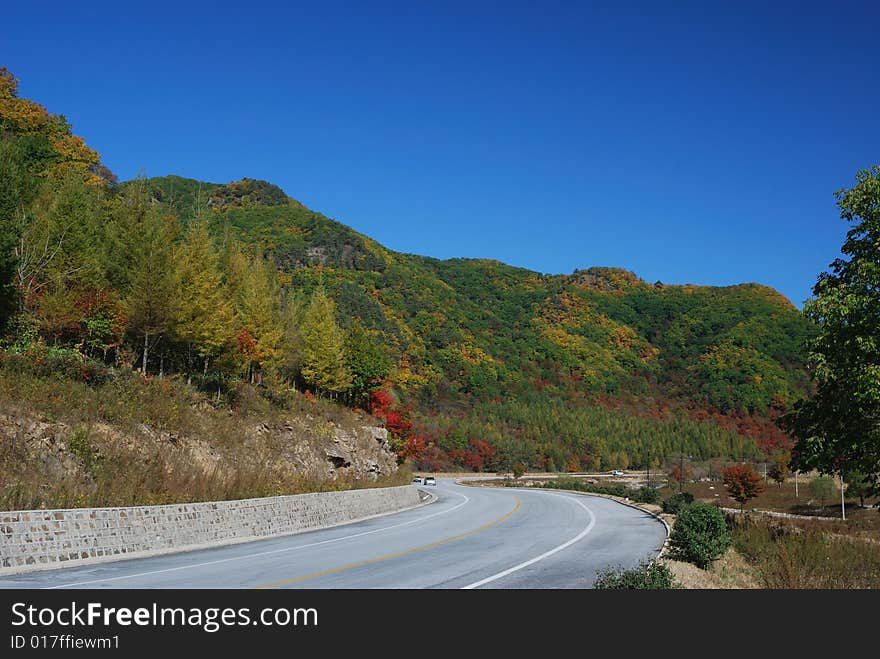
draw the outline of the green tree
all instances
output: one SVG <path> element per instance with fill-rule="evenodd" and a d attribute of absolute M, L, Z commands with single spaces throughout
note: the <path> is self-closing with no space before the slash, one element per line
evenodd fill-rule
<path fill-rule="evenodd" d="M 770 468 L 768 475 L 781 487 L 789 475 L 789 465 L 791 457 L 790 452 L 786 451 L 779 451 L 773 455 L 772 460 L 773 463 Z"/>
<path fill-rule="evenodd" d="M 784 418 L 784 425 L 797 439 L 794 454 L 794 466 L 800 470 L 816 469 L 825 474 L 838 473 L 843 465 L 861 472 L 875 484 L 880 478 L 880 246 L 880 165 L 858 172 L 854 188 L 836 191 L 841 217 L 852 224 L 841 251 L 845 255 L 830 264 L 830 272 L 821 273 L 813 290 L 814 297 L 806 303 L 804 313 L 817 326 L 817 335 L 807 343 L 808 356 L 816 393 L 796 404 L 792 412 Z"/>
<path fill-rule="evenodd" d="M 663 512 L 669 514 L 678 514 L 679 510 L 685 506 L 693 503 L 694 499 L 693 494 L 686 492 L 677 492 L 662 502 L 662 508 Z"/>
<path fill-rule="evenodd" d="M 319 390 L 338 394 L 347 390 L 352 385 L 352 377 L 347 367 L 346 342 L 345 332 L 337 325 L 335 304 L 322 288 L 318 288 L 314 293 L 306 310 L 301 327 L 302 345 L 302 360 L 301 375 L 305 382 Z"/>
<path fill-rule="evenodd" d="M 178 291 L 178 302 L 176 306 L 175 333 L 179 339 L 195 350 L 201 359 L 203 374 L 207 374 L 210 360 L 216 357 L 231 344 L 233 329 L 233 310 L 220 272 L 219 259 L 204 221 L 196 220 L 190 224 L 183 240 L 176 251 L 175 260 Z"/>
<path fill-rule="evenodd" d="M 300 376 L 302 365 L 303 345 L 301 330 L 309 300 L 300 289 L 296 291 L 288 291 L 284 297 L 282 308 L 282 320 L 283 334 L 281 338 L 280 359 L 281 375 L 290 383 L 294 383 Z"/>
<path fill-rule="evenodd" d="M 358 404 L 363 404 L 368 398 L 371 392 L 379 388 L 391 371 L 391 364 L 380 342 L 365 329 L 360 319 L 355 318 L 352 323 L 348 333 L 346 356 L 346 366 L 352 377 L 350 392 L 352 401 Z"/>
<path fill-rule="evenodd" d="M 174 274 L 174 244 L 179 234 L 179 226 L 176 217 L 152 212 L 138 213 L 139 219 L 134 226 L 138 234 L 138 240 L 134 241 L 135 248 L 131 250 L 130 277 L 123 303 L 129 333 L 141 347 L 141 362 L 143 373 L 149 373 L 149 353 L 166 335 L 172 327 L 176 316 L 177 290 Z"/>
<path fill-rule="evenodd" d="M 679 510 L 669 541 L 673 557 L 692 563 L 705 569 L 726 551 L 731 541 L 724 516 L 717 508 L 707 503 L 697 502 L 683 507 Z"/>
<path fill-rule="evenodd" d="M 227 278 L 237 319 L 239 345 L 250 381 L 261 382 L 264 368 L 275 369 L 279 364 L 284 330 L 282 324 L 282 297 L 277 268 L 273 260 L 264 258 L 258 252 L 248 257 L 236 249 L 234 243 L 223 258 L 227 269 Z"/>
<path fill-rule="evenodd" d="M 865 498 L 873 495 L 877 493 L 877 487 L 869 481 L 871 479 L 866 479 L 864 474 L 856 471 L 844 471 L 844 481 L 846 484 L 846 494 L 852 497 L 858 497 L 861 507 L 865 507 Z"/>
<path fill-rule="evenodd" d="M 51 150 L 47 139 L 38 137 L 24 137 L 14 138 L 10 136 L 0 138 L 0 330 L 2 330 L 15 308 L 15 289 L 13 282 L 18 260 L 14 257 L 26 220 L 28 206 L 36 196 L 39 188 L 39 179 L 31 172 L 32 163 L 39 158 L 40 151 L 45 154 Z"/>
<path fill-rule="evenodd" d="M 54 315 L 67 313 L 75 315 L 77 311 L 73 306 L 77 296 L 85 291 L 104 288 L 105 281 L 100 252 L 103 235 L 103 224 L 100 212 L 100 190 L 85 183 L 77 174 L 68 172 L 45 182 L 27 212 L 27 218 L 14 249 L 16 263 L 15 276 L 22 310 L 36 315 L 44 326 L 46 333 L 51 333 L 55 322 Z"/>
<path fill-rule="evenodd" d="M 812 480 L 809 485 L 809 490 L 812 497 L 819 500 L 820 506 L 824 508 L 828 499 L 832 497 L 836 488 L 833 478 L 826 476 L 821 476 Z"/>

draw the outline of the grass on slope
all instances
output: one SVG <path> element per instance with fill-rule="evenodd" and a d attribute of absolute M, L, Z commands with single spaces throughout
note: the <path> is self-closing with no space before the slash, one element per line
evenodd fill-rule
<path fill-rule="evenodd" d="M 332 437 L 335 427 L 352 428 L 376 423 L 372 419 L 319 399 L 309 399 L 294 392 L 271 399 L 250 385 L 240 385 L 220 404 L 179 380 L 145 379 L 136 373 L 118 372 L 102 383 L 89 384 L 54 374 L 39 374 L 9 367 L 8 360 L 0 376 L 0 510 L 95 506 L 142 505 L 243 498 L 408 483 L 408 474 L 404 469 L 376 480 L 343 475 L 331 480 L 325 472 L 296 469 L 290 459 L 299 444 Z M 278 440 L 274 432 L 254 433 L 258 426 L 286 428 L 285 442 Z"/>

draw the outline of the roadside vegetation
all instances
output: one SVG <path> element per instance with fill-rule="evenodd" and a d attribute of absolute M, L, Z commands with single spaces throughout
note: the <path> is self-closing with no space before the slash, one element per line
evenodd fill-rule
<path fill-rule="evenodd" d="M 678 512 L 669 538 L 670 554 L 672 558 L 690 562 L 701 568 L 706 569 L 716 560 L 721 557 L 730 545 L 730 537 L 724 515 L 713 505 L 701 502 L 695 502 L 681 507 Z"/>
<path fill-rule="evenodd" d="M 880 588 L 880 497 L 857 485 L 846 490 L 846 520 L 841 518 L 839 484 L 833 479 L 815 474 L 799 474 L 797 485 L 792 474 L 777 482 L 768 474 L 766 481 L 753 466 L 736 463 L 727 467 L 695 464 L 685 472 L 691 476 L 714 468 L 715 478 L 686 479 L 681 483 L 670 476 L 665 484 L 655 490 L 662 498 L 659 508 L 673 527 L 668 550 L 663 559 L 653 562 L 671 573 L 672 586 L 646 563 L 632 569 L 610 568 L 597 575 L 596 588 L 839 588 Z M 526 476 L 517 483 L 626 497 L 638 503 L 638 493 L 647 489 L 631 472 L 629 485 L 620 482 L 598 483 L 592 478 Z M 754 510 L 799 516 L 794 518 L 774 517 Z"/>
<path fill-rule="evenodd" d="M 581 479 L 562 477 L 556 479 L 548 479 L 543 483 L 543 487 L 576 491 L 613 496 L 628 499 L 638 503 L 656 504 L 660 502 L 660 494 L 658 489 L 653 487 L 640 487 L 636 489 L 631 488 L 621 483 L 599 484 L 588 483 Z"/>
<path fill-rule="evenodd" d="M 792 589 L 798 588 L 815 589 L 880 589 L 880 540 L 876 534 L 868 538 L 857 525 L 830 523 L 822 521 L 782 520 L 747 515 L 730 520 L 732 542 L 737 551 L 744 556 L 759 578 L 761 587 Z"/>
<path fill-rule="evenodd" d="M 722 513 L 718 506 L 725 505 L 735 512 L 739 507 L 735 497 L 742 495 L 741 484 L 730 481 L 730 490 L 719 481 L 688 482 L 682 492 L 677 491 L 678 484 L 665 488 L 664 511 L 675 515 L 668 565 L 689 587 L 823 588 L 880 588 L 880 510 L 874 507 L 880 500 L 874 496 L 865 497 L 858 487 L 846 496 L 846 520 L 841 517 L 839 486 L 831 479 L 817 475 L 801 477 L 797 488 L 791 478 L 782 483 L 768 485 L 748 503 L 756 510 L 800 516 L 792 518 L 775 517 L 761 512 Z M 706 573 L 704 577 L 680 568 L 674 560 L 690 562 Z M 695 534 L 692 525 L 695 507 L 701 507 L 701 521 Z M 694 542 L 695 535 L 703 538 Z"/>
<path fill-rule="evenodd" d="M 296 201 L 272 183 L 248 178 L 222 184 L 172 176 L 119 182 L 63 117 L 20 95 L 15 75 L 0 67 L 0 350 L 22 356 L 50 348 L 76 352 L 101 364 L 160 378 L 173 375 L 220 399 L 245 383 L 276 390 L 292 389 L 369 411 L 384 421 L 399 455 L 423 470 L 494 471 L 519 462 L 527 469 L 560 471 L 657 466 L 679 451 L 704 457 L 751 459 L 761 447 L 784 440 L 773 420 L 806 390 L 807 376 L 798 346 L 811 327 L 786 298 L 757 283 L 726 287 L 682 286 L 646 281 L 618 268 L 595 267 L 550 276 L 486 259 L 435 259 L 395 252 Z"/>
<path fill-rule="evenodd" d="M 649 590 L 670 589 L 678 587 L 671 571 L 666 565 L 653 561 L 644 561 L 634 568 L 629 569 L 619 568 L 609 568 L 598 571 L 594 587 L 600 590 L 617 589 L 640 590 Z"/>
<path fill-rule="evenodd" d="M 242 382 L 218 399 L 204 393 L 179 378 L 148 378 L 125 369 L 113 369 L 61 351 L 48 351 L 39 359 L 0 354 L 0 510 L 157 504 L 256 497 L 371 486 L 406 484 L 410 479 L 408 469 L 391 470 L 375 478 L 344 468 L 331 473 L 323 449 L 338 430 L 354 435 L 362 426 L 376 425 L 376 419 L 322 400 L 293 392 L 280 392 Z M 389 463 L 396 469 L 396 460 L 389 455 Z"/>

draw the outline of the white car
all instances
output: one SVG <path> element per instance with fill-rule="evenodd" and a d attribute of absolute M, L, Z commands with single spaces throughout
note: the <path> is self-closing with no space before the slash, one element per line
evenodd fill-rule
<path fill-rule="evenodd" d="M 436 481 L 434 477 L 432 476 L 428 476 L 430 477 L 425 477 L 424 481 L 424 485 L 430 485 L 434 486 L 436 485 Z"/>
<path fill-rule="evenodd" d="M 415 484 L 421 484 L 424 482 L 423 481 L 422 477 L 418 476 L 417 476 L 415 477 L 414 477 L 412 482 Z"/>
<path fill-rule="evenodd" d="M 625 475 L 623 470 L 611 470 L 611 475 L 616 477 Z"/>

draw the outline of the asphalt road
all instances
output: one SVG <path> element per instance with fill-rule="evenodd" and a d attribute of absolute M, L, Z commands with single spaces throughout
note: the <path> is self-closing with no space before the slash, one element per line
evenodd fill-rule
<path fill-rule="evenodd" d="M 486 588 L 591 588 L 598 569 L 608 566 L 630 567 L 658 553 L 665 539 L 664 525 L 646 513 L 603 498 L 527 489 L 468 487 L 440 478 L 437 486 L 424 488 L 437 495 L 439 501 L 416 509 L 330 529 L 224 547 L 94 565 L 27 573 L 0 578 L 0 588 L 355 588 L 359 589 Z"/>

